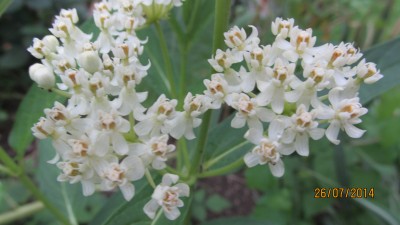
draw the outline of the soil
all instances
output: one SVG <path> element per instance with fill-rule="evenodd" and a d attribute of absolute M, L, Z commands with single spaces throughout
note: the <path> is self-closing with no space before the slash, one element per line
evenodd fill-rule
<path fill-rule="evenodd" d="M 207 195 L 217 194 L 223 197 L 231 202 L 231 206 L 218 214 L 208 211 L 207 219 L 213 219 L 225 217 L 238 216 L 245 216 L 250 214 L 255 204 L 255 201 L 259 195 L 256 191 L 249 189 L 246 185 L 244 176 L 243 171 L 237 173 L 224 176 L 221 176 L 204 179 L 199 182 L 198 186 L 206 191 Z"/>

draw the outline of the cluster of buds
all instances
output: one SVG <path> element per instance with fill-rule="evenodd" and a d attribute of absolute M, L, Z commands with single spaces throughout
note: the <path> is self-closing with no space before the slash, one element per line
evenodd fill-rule
<path fill-rule="evenodd" d="M 232 128 L 249 127 L 244 137 L 256 146 L 244 156 L 245 163 L 250 167 L 267 163 L 273 175 L 279 177 L 284 174 L 284 165 L 281 157 L 296 152 L 302 156 L 309 156 L 309 139 L 318 140 L 326 136 L 328 140 L 335 144 L 339 144 L 338 135 L 340 130 L 344 130 L 347 135 L 353 138 L 360 138 L 365 131 L 356 127 L 361 121 L 360 117 L 367 113 L 367 109 L 362 107 L 358 97 L 358 91 L 361 83 L 371 84 L 382 78 L 374 63 L 366 63 L 358 49 L 349 43 L 340 43 L 339 45 L 327 44 L 315 47 L 316 37 L 312 35 L 312 29 L 303 30 L 294 25 L 294 19 L 284 20 L 278 17 L 272 24 L 271 29 L 276 38 L 272 44 L 264 46 L 259 44 L 258 32 L 256 28 L 251 25 L 252 33 L 248 36 L 243 28 L 234 27 L 225 33 L 225 42 L 228 47 L 226 51 L 218 50 L 209 62 L 215 71 L 210 80 L 203 81 L 206 87 L 205 95 L 212 99 L 211 104 L 213 108 L 219 108 L 224 102 L 237 111 L 231 123 Z"/>
<path fill-rule="evenodd" d="M 197 118 L 207 109 L 207 102 L 204 98 L 190 94 L 186 97 L 183 112 L 176 111 L 177 100 L 169 99 L 163 95 L 148 109 L 141 104 L 147 99 L 147 92 L 139 92 L 135 89 L 146 75 L 151 62 L 144 66 L 139 60 L 146 42 L 137 37 L 135 31 L 148 22 L 149 15 L 146 14 L 146 7 L 164 8 L 164 17 L 173 5 L 179 6 L 182 1 L 125 1 L 105 0 L 94 5 L 94 20 L 101 33 L 96 37 L 85 33 L 76 25 L 79 19 L 75 9 L 64 10 L 57 16 L 50 30 L 52 34 L 40 39 L 35 38 L 32 45 L 28 50 L 35 57 L 42 61 L 31 66 L 29 70 L 30 77 L 42 88 L 64 93 L 69 98 L 65 106 L 57 101 L 52 109 L 45 109 L 45 114 L 31 130 L 38 139 L 51 138 L 57 155 L 49 162 L 56 165 L 60 170 L 59 181 L 74 183 L 81 182 L 84 196 L 92 195 L 96 190 L 107 191 L 119 188 L 127 202 L 134 197 L 135 191 L 133 182 L 142 179 L 148 169 L 160 170 L 164 169 L 171 152 L 175 151 L 175 146 L 170 143 L 170 136 L 177 138 L 184 136 L 190 139 L 194 138 L 193 128 L 199 126 L 201 119 Z M 169 188 L 167 186 L 177 182 L 179 178 L 175 175 L 165 174 L 161 186 L 156 188 L 150 203 L 151 207 L 146 209 L 146 213 L 151 217 L 151 209 L 157 210 L 160 205 L 168 219 L 176 219 L 183 204 L 179 197 L 189 195 L 189 186 L 183 183 Z M 154 203 L 155 199 L 162 199 Z"/>

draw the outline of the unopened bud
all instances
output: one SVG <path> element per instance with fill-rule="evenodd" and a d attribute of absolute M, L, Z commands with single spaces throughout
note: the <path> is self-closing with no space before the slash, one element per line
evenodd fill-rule
<path fill-rule="evenodd" d="M 79 66 L 86 70 L 88 72 L 93 74 L 93 73 L 97 72 L 102 69 L 102 62 L 97 52 L 95 51 L 83 51 L 78 57 L 78 62 Z"/>
<path fill-rule="evenodd" d="M 48 89 L 52 88 L 55 84 L 55 77 L 52 70 L 42 64 L 37 63 L 30 66 L 29 71 L 30 78 L 38 84 L 38 87 L 46 89 Z"/>

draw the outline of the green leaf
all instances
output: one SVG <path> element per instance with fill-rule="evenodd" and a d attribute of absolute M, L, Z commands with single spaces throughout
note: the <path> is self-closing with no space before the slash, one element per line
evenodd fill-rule
<path fill-rule="evenodd" d="M 231 207 L 231 202 L 230 202 L 221 196 L 216 194 L 214 194 L 209 197 L 206 202 L 206 205 L 209 210 L 215 213 L 217 213 L 221 212 L 226 209 Z"/>
<path fill-rule="evenodd" d="M 193 206 L 192 212 L 192 216 L 199 221 L 205 221 L 207 217 L 207 213 L 206 209 L 203 205 L 199 205 L 195 204 Z"/>
<path fill-rule="evenodd" d="M 106 205 L 101 209 L 93 219 L 90 224 L 93 225 L 116 225 L 133 224 L 138 225 L 136 224 L 140 222 L 144 224 L 149 225 L 150 221 L 146 216 L 143 211 L 144 206 L 150 199 L 151 194 L 153 190 L 143 179 L 140 183 L 135 184 L 135 195 L 133 199 L 128 202 L 123 198 L 121 193 L 117 193 L 108 200 Z"/>
<path fill-rule="evenodd" d="M 230 124 L 233 117 L 234 116 L 230 116 L 222 122 L 209 131 L 209 138 L 207 143 L 205 152 L 204 156 L 205 160 L 215 161 L 220 156 L 224 154 L 224 157 L 223 157 L 212 165 L 209 169 L 212 170 L 220 168 L 230 164 L 243 157 L 246 152 L 250 150 L 253 145 L 247 141 L 244 137 L 245 131 L 246 133 L 246 128 L 237 129 L 231 128 Z"/>
<path fill-rule="evenodd" d="M 34 84 L 29 90 L 22 102 L 20 104 L 15 118 L 15 122 L 9 136 L 8 140 L 9 144 L 19 155 L 23 155 L 29 145 L 33 141 L 33 136 L 31 131 L 31 127 L 37 122 L 40 117 L 44 115 L 43 110 L 53 105 L 54 101 L 58 101 L 62 102 L 64 99 L 60 97 L 53 93 L 49 93 L 46 91 L 39 88 Z"/>
<path fill-rule="evenodd" d="M 0 18 L 2 15 L 6 10 L 12 2 L 14 0 L 4 0 L 0 1 Z"/>
<path fill-rule="evenodd" d="M 217 219 L 212 221 L 208 221 L 201 224 L 202 225 L 228 225 L 226 224 L 233 225 L 271 225 L 274 223 L 270 223 L 265 221 L 244 217 L 233 217 L 231 218 L 225 218 Z"/>
<path fill-rule="evenodd" d="M 400 49 L 400 37 L 395 39 L 376 46 L 366 51 L 364 55 L 367 61 L 376 63 L 381 72 L 384 76 L 381 80 L 371 85 L 363 85 L 360 90 L 360 99 L 363 104 L 368 102 L 390 89 L 395 87 L 400 84 L 400 80 L 399 76 L 400 70 L 400 59 L 398 56 Z"/>
<path fill-rule="evenodd" d="M 100 209 L 105 202 L 100 194 L 94 194 L 93 196 L 85 197 L 82 193 L 82 189 L 80 184 L 70 184 L 67 182 L 58 182 L 57 177 L 60 173 L 60 172 L 56 165 L 53 165 L 46 162 L 56 155 L 50 140 L 44 140 L 39 142 L 39 165 L 36 174 L 36 180 L 38 181 L 40 190 L 44 193 L 50 202 L 67 216 L 73 224 L 85 222 L 88 222 Z"/>
<path fill-rule="evenodd" d="M 251 168 L 247 168 L 245 171 L 245 175 L 246 183 L 249 188 L 251 188 L 255 189 L 259 191 L 267 192 L 272 189 L 277 189 L 279 180 L 275 177 L 273 176 L 269 170 L 268 166 L 256 166 Z"/>
<path fill-rule="evenodd" d="M 389 224 L 392 225 L 399 225 L 400 223 L 400 219 L 398 213 L 397 216 L 393 215 L 386 210 L 369 200 L 362 198 L 353 198 L 354 201 L 360 205 L 366 208 L 380 217 Z"/>

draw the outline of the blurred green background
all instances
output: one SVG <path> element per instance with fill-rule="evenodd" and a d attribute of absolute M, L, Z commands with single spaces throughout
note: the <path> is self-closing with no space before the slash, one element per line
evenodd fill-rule
<path fill-rule="evenodd" d="M 213 192 L 210 185 L 230 185 L 214 179 L 202 180 L 193 200 L 192 214 L 194 223 L 203 225 L 222 224 L 283 224 L 339 224 L 399 224 L 400 218 L 400 130 L 400 89 L 398 85 L 366 104 L 370 112 L 364 117 L 360 128 L 367 130 L 366 134 L 358 140 L 344 139 L 340 146 L 333 146 L 327 141 L 312 142 L 310 156 L 306 158 L 295 156 L 285 157 L 286 173 L 280 180 L 272 176 L 266 167 L 260 166 L 249 169 L 244 168 L 235 176 L 241 183 L 240 187 L 249 191 L 239 190 L 235 196 L 227 195 L 222 191 Z M 274 41 L 270 29 L 270 24 L 276 17 L 295 18 L 296 24 L 303 28 L 311 27 L 318 40 L 318 44 L 329 42 L 337 44 L 342 41 L 352 42 L 363 51 L 398 37 L 400 33 L 400 1 L 392 0 L 255 0 L 243 1 L 235 0 L 231 7 L 231 24 L 246 27 L 251 23 L 259 29 L 260 38 L 265 45 Z M 73 0 L 14 0 L 0 19 L 0 144 L 12 155 L 16 154 L 9 145 L 7 140 L 14 123 L 18 106 L 32 84 L 27 73 L 28 67 L 36 61 L 26 50 L 32 42 L 33 37 L 41 38 L 46 35 L 54 17 L 61 8 L 77 8 L 82 23 L 90 17 L 91 1 Z M 98 193 L 88 198 L 82 198 L 79 185 L 59 184 L 55 179 L 58 170 L 53 166 L 44 163 L 54 155 L 49 143 L 45 141 L 30 146 L 23 156 L 28 174 L 37 181 L 42 191 L 56 202 L 59 208 L 66 211 L 73 210 L 78 224 L 88 224 L 107 202 L 109 195 Z M 188 70 L 199 76 L 188 80 L 188 89 L 198 93 L 204 88 L 200 81 L 209 75 L 210 67 L 205 60 L 211 56 L 211 35 L 203 30 L 212 23 L 213 11 L 203 12 L 205 25 L 200 27 L 190 51 L 197 53 L 198 63 L 189 66 Z M 0 171 L 0 214 L 11 211 L 34 201 L 33 197 L 15 178 L 11 178 Z M 361 199 L 314 199 L 314 188 L 344 187 L 375 188 L 375 198 Z M 11 224 L 58 224 L 47 211 L 39 209 L 37 213 L 16 221 Z M 178 46 L 174 45 L 175 36 L 171 32 L 168 36 L 173 55 L 178 53 Z M 147 82 L 143 88 L 156 89 L 157 82 Z M 399 42 L 395 41 L 385 45 L 386 50 Z M 175 9 L 173 13 L 179 17 L 182 9 Z M 179 57 L 173 57 L 177 68 Z M 239 207 L 246 207 L 246 210 L 234 211 Z M 164 22 L 164 31 L 171 28 Z M 203 0 L 203 5 L 214 5 L 205 3 L 212 0 Z M 155 35 L 145 31 L 141 35 Z M 153 67 L 149 74 L 158 72 Z M 220 217 L 237 217 L 231 220 Z M 76 208 L 70 209 L 65 205 L 72 205 Z M 188 4 L 199 0 L 187 0 Z M 149 50 L 154 50 L 154 46 L 148 46 Z M 399 59 L 398 54 L 394 54 L 394 58 Z M 244 218 L 252 218 L 245 222 Z M 29 107 L 24 109 L 29 112 Z"/>

